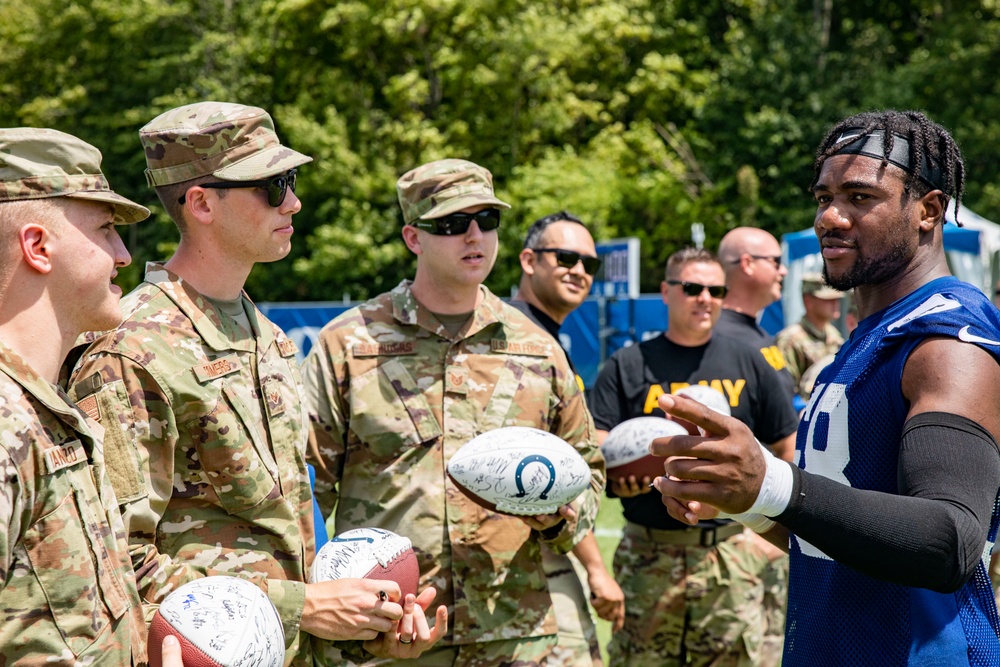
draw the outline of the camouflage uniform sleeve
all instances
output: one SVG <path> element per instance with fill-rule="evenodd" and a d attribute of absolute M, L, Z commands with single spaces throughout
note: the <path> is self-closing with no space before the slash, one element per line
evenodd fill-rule
<path fill-rule="evenodd" d="M 349 413 L 334 370 L 336 364 L 342 362 L 342 352 L 335 360 L 331 355 L 331 351 L 327 336 L 322 334 L 312 348 L 302 366 L 302 374 L 306 397 L 306 407 L 310 424 L 307 454 L 307 462 L 313 465 L 316 471 L 314 495 L 324 516 L 329 517 L 336 507 L 338 496 L 337 484 L 340 480 L 344 459 L 347 428 L 346 417 Z"/>
<path fill-rule="evenodd" d="M 556 535 L 542 534 L 542 539 L 555 553 L 568 553 L 594 527 L 601 497 L 605 484 L 605 462 L 597 443 L 593 421 L 585 403 L 584 395 L 580 390 L 573 373 L 568 371 L 558 373 L 556 390 L 559 401 L 552 409 L 550 430 L 574 446 L 587 462 L 591 470 L 591 485 L 571 505 L 577 514 L 576 520 L 567 520 Z"/>
<path fill-rule="evenodd" d="M 144 604 L 147 623 L 163 598 L 184 583 L 206 576 L 220 575 L 245 577 L 263 589 L 275 605 L 283 622 L 287 643 L 296 636 L 305 599 L 304 583 L 289 581 L 268 581 L 264 575 L 200 566 L 190 560 L 180 560 L 159 551 L 157 538 L 162 530 L 183 530 L 183 526 L 160 524 L 173 495 L 179 430 L 169 393 L 148 368 L 126 356 L 105 351 L 86 355 L 74 373 L 73 383 L 99 373 L 104 383 L 95 396 L 102 423 L 105 428 L 105 453 L 110 480 L 118 498 L 129 541 L 129 553 L 135 573 L 137 587 Z M 135 470 L 142 471 L 137 482 L 129 472 Z"/>
<path fill-rule="evenodd" d="M 4 582 L 9 580 L 10 570 L 13 560 L 13 551 L 18 542 L 21 529 L 21 513 L 23 505 L 20 489 L 19 476 L 8 451 L 4 448 L 0 448 L 0 494 L 0 581 Z"/>
<path fill-rule="evenodd" d="M 776 344 L 783 356 L 786 362 L 786 366 L 794 379 L 797 392 L 803 374 L 806 369 L 807 360 L 801 346 L 796 344 L 800 337 L 798 333 L 789 331 L 781 331 L 776 338 Z"/>

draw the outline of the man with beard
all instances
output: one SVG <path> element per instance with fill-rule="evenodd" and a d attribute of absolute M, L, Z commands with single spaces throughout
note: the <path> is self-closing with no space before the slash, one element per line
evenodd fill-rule
<path fill-rule="evenodd" d="M 981 291 L 950 276 L 943 247 L 944 210 L 953 196 L 959 209 L 964 181 L 963 157 L 949 132 L 917 111 L 866 112 L 843 120 L 830 130 L 818 149 L 812 186 L 817 206 L 814 226 L 821 245 L 826 282 L 838 290 L 854 289 L 861 321 L 832 364 L 821 372 L 799 428 L 794 466 L 767 455 L 738 421 L 716 417 L 688 399 L 666 396 L 659 402 L 665 411 L 691 420 L 709 431 L 710 438 L 682 437 L 654 441 L 653 453 L 674 457 L 666 463 L 669 475 L 654 482 L 673 516 L 690 523 L 717 510 L 729 512 L 790 552 L 791 560 L 784 665 L 1000 665 L 1000 626 L 986 565 L 998 529 L 997 498 L 1000 487 L 1000 417 L 995 404 L 1000 386 L 1000 314 Z"/>
<path fill-rule="evenodd" d="M 581 220 L 565 210 L 537 219 L 527 231 L 520 256 L 522 272 L 517 295 L 511 304 L 548 332 L 562 346 L 559 329 L 567 317 L 587 299 L 594 277 L 601 264 L 592 235 Z M 577 659 L 571 664 L 600 664 L 600 654 L 595 630 L 579 579 L 566 557 L 553 554 L 543 546 L 543 557 L 555 604 L 565 609 L 557 612 L 561 635 L 567 635 L 560 643 L 576 646 Z M 612 624 L 612 632 L 618 632 L 624 620 L 624 595 L 620 587 L 607 570 L 592 530 L 572 549 L 586 573 L 591 602 L 598 615 Z M 568 350 L 563 347 L 572 370 L 573 366 Z M 576 374 L 579 386 L 583 389 L 583 380 Z"/>

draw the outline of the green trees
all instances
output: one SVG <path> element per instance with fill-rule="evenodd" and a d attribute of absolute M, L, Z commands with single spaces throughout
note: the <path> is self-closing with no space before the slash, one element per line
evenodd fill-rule
<path fill-rule="evenodd" d="M 809 226 L 813 209 L 807 192 L 813 149 L 826 126 L 847 112 L 878 106 L 918 107 L 953 130 L 969 158 L 968 202 L 988 217 L 1000 214 L 993 139 L 1000 135 L 996 71 L 1000 33 L 995 0 L 882 3 L 824 0 L 565 0 L 545 3 L 519 0 L 0 0 L 0 123 L 51 126 L 77 134 L 103 149 L 108 176 L 116 188 L 158 210 L 156 220 L 127 230 L 135 263 L 123 277 L 128 288 L 138 280 L 144 260 L 164 257 L 177 236 L 143 179 L 137 128 L 167 107 L 209 98 L 255 104 L 270 110 L 285 141 L 316 158 L 299 175 L 303 201 L 292 258 L 255 269 L 247 289 L 259 300 L 362 298 L 388 288 L 411 272 L 412 260 L 401 242 L 393 182 L 404 170 L 443 156 L 466 157 L 492 169 L 500 195 L 514 205 L 501 226 L 502 252 L 489 286 L 504 295 L 516 281 L 521 238 L 531 220 L 565 207 L 591 223 L 599 238 L 638 235 L 643 243 L 643 290 L 656 290 L 666 256 L 690 241 L 690 223 L 704 223 L 709 248 L 732 226 L 751 223 L 778 233 Z"/>

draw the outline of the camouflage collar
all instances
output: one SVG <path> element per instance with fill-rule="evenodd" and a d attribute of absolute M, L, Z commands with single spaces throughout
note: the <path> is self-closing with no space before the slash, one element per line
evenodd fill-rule
<path fill-rule="evenodd" d="M 145 281 L 158 287 L 192 323 L 195 329 L 207 345 L 218 351 L 233 350 L 253 352 L 256 347 L 261 353 L 274 342 L 274 334 L 270 325 L 262 320 L 262 315 L 244 291 L 242 297 L 249 306 L 248 310 L 250 323 L 254 329 L 257 339 L 256 343 L 249 339 L 233 340 L 228 334 L 221 314 L 213 304 L 179 276 L 173 273 L 162 264 L 155 262 L 148 262 L 146 266 Z"/>
<path fill-rule="evenodd" d="M 819 329 L 804 316 L 800 319 L 800 324 L 805 331 L 814 339 L 826 342 L 829 342 L 834 332 L 839 333 L 836 328 L 832 323 L 828 323 L 822 330 Z"/>
<path fill-rule="evenodd" d="M 446 339 L 452 338 L 445 328 L 413 295 L 411 289 L 412 281 L 404 280 L 390 292 L 394 319 L 402 324 L 417 326 Z M 482 301 L 473 313 L 473 322 L 463 335 L 463 338 L 471 337 L 488 326 L 497 323 L 508 325 L 502 306 L 502 301 L 487 288 L 481 285 L 480 289 L 483 295 Z"/>
<path fill-rule="evenodd" d="M 93 432 L 84 415 L 67 396 L 62 388 L 52 384 L 37 374 L 24 359 L 0 340 L 0 371 L 23 388 L 25 392 L 33 397 L 75 431 L 91 439 L 95 438 Z"/>

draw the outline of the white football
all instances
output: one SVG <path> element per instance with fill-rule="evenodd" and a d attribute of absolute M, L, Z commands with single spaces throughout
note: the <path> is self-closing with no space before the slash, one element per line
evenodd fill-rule
<path fill-rule="evenodd" d="M 655 477 L 664 475 L 664 458 L 651 456 L 649 446 L 652 440 L 663 437 L 689 434 L 687 429 L 676 421 L 658 416 L 644 416 L 630 419 L 619 424 L 610 431 L 601 447 L 609 477 L 615 478 L 633 475 L 640 480 L 644 477 Z"/>
<path fill-rule="evenodd" d="M 675 392 L 675 395 L 684 396 L 701 403 L 715 411 L 727 416 L 731 416 L 731 409 L 728 399 L 720 392 L 708 386 L 699 384 L 695 384 L 683 388 Z"/>
<path fill-rule="evenodd" d="M 410 592 L 416 595 L 419 577 L 419 565 L 410 540 L 391 531 L 377 528 L 360 528 L 343 532 L 332 539 L 320 549 L 312 565 L 309 579 L 311 583 L 347 578 L 382 580 L 391 580 L 398 583 L 403 596 Z"/>
<path fill-rule="evenodd" d="M 501 513 L 524 516 L 556 513 L 559 507 L 573 501 L 590 485 L 591 471 L 586 461 L 573 447 L 554 434 L 534 428 L 512 426 L 499 428 L 477 436 L 461 447 L 451 458 L 447 466 L 447 474 L 463 492 L 479 505 Z"/>
<path fill-rule="evenodd" d="M 728 399 L 720 392 L 706 385 L 694 384 L 683 388 L 675 392 L 675 395 L 683 396 L 701 403 L 711 409 L 726 416 L 731 416 L 731 411 Z M 708 434 L 705 430 L 687 421 L 675 417 L 671 417 L 687 427 L 690 434 L 704 436 Z"/>
<path fill-rule="evenodd" d="M 190 667 L 281 667 L 284 661 L 285 645 L 283 626 L 275 608 L 264 592 L 250 581 L 229 576 L 210 576 L 186 583 L 167 596 L 156 611 L 149 627 L 148 644 L 149 663 L 151 667 L 160 667 L 163 638 L 170 633 L 180 640 L 184 664 Z"/>

